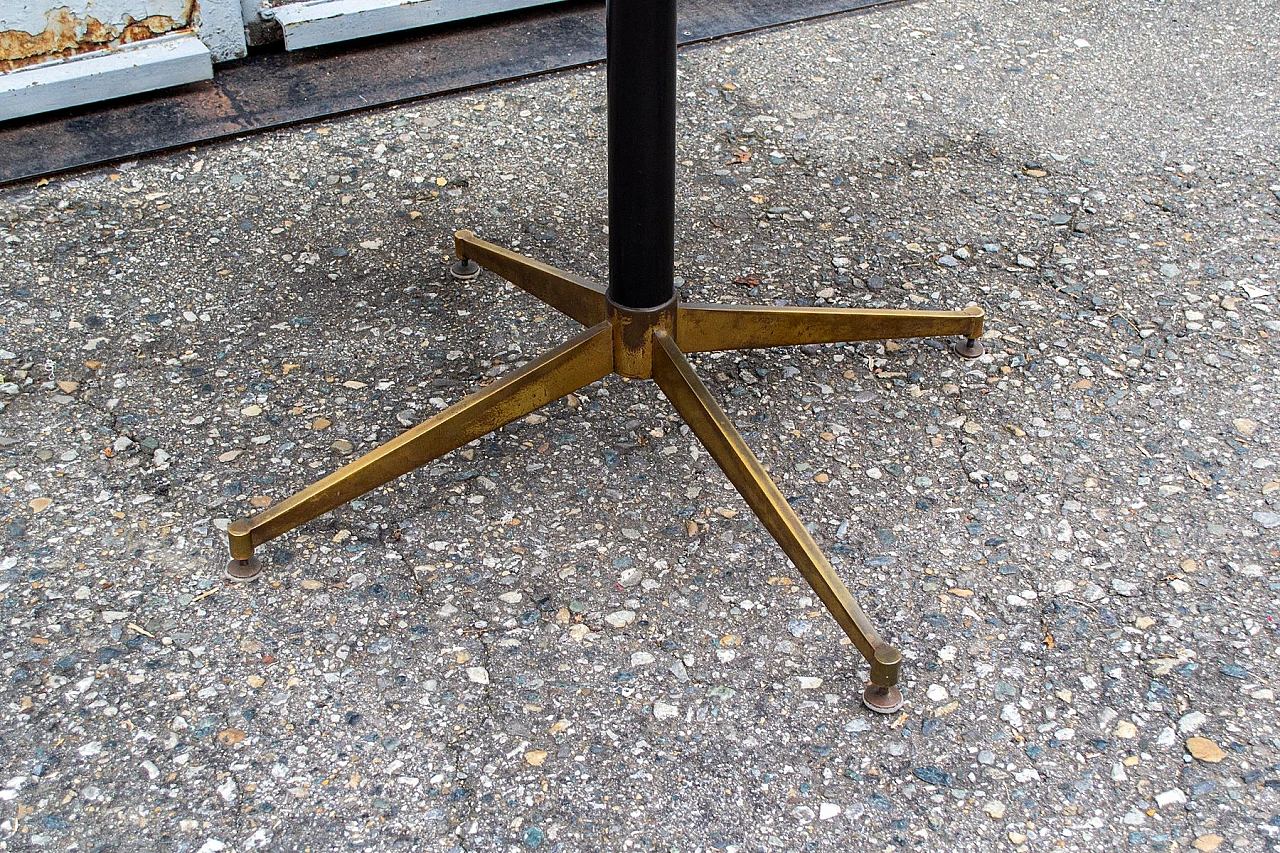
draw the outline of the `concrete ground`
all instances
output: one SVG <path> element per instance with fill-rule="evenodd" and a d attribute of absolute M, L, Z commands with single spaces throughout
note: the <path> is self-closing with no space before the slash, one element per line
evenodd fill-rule
<path fill-rule="evenodd" d="M 1280 18 L 1269 5 L 1204 2 L 953 2 L 899 6 L 693 47 L 680 61 L 679 288 L 691 300 L 988 309 L 987 356 L 963 363 L 939 340 L 744 352 L 693 359 L 882 631 L 905 652 L 906 710 L 885 719 L 859 706 L 864 663 L 651 384 L 609 379 L 263 547 L 268 575 L 250 587 L 224 584 L 224 525 L 288 494 L 570 335 L 573 325 L 489 276 L 464 287 L 446 276 L 451 231 L 460 227 L 597 279 L 606 271 L 603 69 L 597 68 L 274 132 L 0 191 L 1 611 L 0 845 L 15 850 L 250 851 L 1278 849 L 1280 838 L 1280 734 L 1277 730 L 1280 452 L 1276 420 L 1280 325 Z"/>

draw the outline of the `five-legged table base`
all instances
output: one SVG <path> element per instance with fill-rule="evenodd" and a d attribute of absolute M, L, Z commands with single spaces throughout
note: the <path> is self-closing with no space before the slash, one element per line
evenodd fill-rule
<path fill-rule="evenodd" d="M 980 356 L 984 314 L 977 306 L 958 311 L 867 310 L 833 308 L 739 307 L 673 302 L 643 312 L 610 302 L 603 287 L 476 238 L 470 231 L 457 232 L 455 277 L 474 278 L 481 266 L 501 276 L 587 327 L 584 332 L 280 503 L 228 528 L 231 556 L 226 573 L 231 580 L 252 581 L 261 573 L 256 547 L 363 494 L 612 373 L 654 380 L 871 666 L 871 676 L 862 700 L 874 711 L 891 714 L 903 705 L 898 683 L 902 657 L 898 650 L 884 641 L 728 417 L 695 372 L 685 353 L 764 347 L 947 335 L 963 336 L 955 350 L 965 357 Z"/>

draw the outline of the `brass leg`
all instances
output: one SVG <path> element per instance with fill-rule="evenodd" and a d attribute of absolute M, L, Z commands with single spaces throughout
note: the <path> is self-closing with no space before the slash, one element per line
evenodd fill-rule
<path fill-rule="evenodd" d="M 844 583 L 840 580 L 814 540 L 727 416 L 695 373 L 691 364 L 667 333 L 654 332 L 653 369 L 655 381 L 825 605 L 871 667 L 871 683 L 863 699 L 873 710 L 889 713 L 901 706 L 901 696 L 897 689 L 902 657 L 896 649 L 885 643 Z"/>
<path fill-rule="evenodd" d="M 784 307 L 741 307 L 704 304 L 687 304 L 680 307 L 676 326 L 678 346 L 684 353 L 767 347 L 848 342 L 885 339 L 961 335 L 967 339 L 969 350 L 960 353 L 971 358 L 982 353 L 978 342 L 983 330 L 984 310 L 975 306 L 959 311 L 933 311 Z"/>
<path fill-rule="evenodd" d="M 602 322 L 476 393 L 289 498 L 251 518 L 229 525 L 231 559 L 227 572 L 241 580 L 252 579 L 249 570 L 255 547 L 504 425 L 612 373 L 613 326 Z"/>
<path fill-rule="evenodd" d="M 474 232 L 463 230 L 455 233 L 455 248 L 457 256 L 461 261 L 471 261 L 509 281 L 585 326 L 592 326 L 606 319 L 605 289 L 591 282 L 475 237 Z"/>

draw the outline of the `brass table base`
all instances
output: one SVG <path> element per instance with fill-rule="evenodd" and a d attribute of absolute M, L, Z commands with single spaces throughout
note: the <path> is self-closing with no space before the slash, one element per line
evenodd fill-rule
<path fill-rule="evenodd" d="M 654 380 L 870 665 L 870 683 L 862 699 L 873 712 L 893 713 L 904 703 L 897 686 L 903 656 L 882 638 L 728 417 L 696 374 L 685 353 L 763 347 L 946 335 L 963 336 L 956 352 L 969 358 L 982 354 L 983 310 L 975 306 L 959 311 L 870 310 L 834 308 L 736 307 L 672 301 L 655 309 L 637 310 L 614 304 L 600 286 L 479 239 L 467 230 L 454 235 L 457 258 L 452 272 L 460 279 L 474 278 L 483 266 L 587 327 L 582 333 L 282 502 L 228 528 L 231 559 L 226 570 L 229 580 L 253 581 L 262 571 L 253 552 L 258 546 L 361 495 L 610 374 Z"/>

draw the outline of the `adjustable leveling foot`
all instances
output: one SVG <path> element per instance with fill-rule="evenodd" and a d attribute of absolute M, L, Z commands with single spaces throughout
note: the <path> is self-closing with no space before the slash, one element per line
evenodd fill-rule
<path fill-rule="evenodd" d="M 255 556 L 248 559 L 242 560 L 233 558 L 228 560 L 224 575 L 227 580 L 234 583 L 244 583 L 256 581 L 260 577 L 262 570 L 261 561 Z"/>

